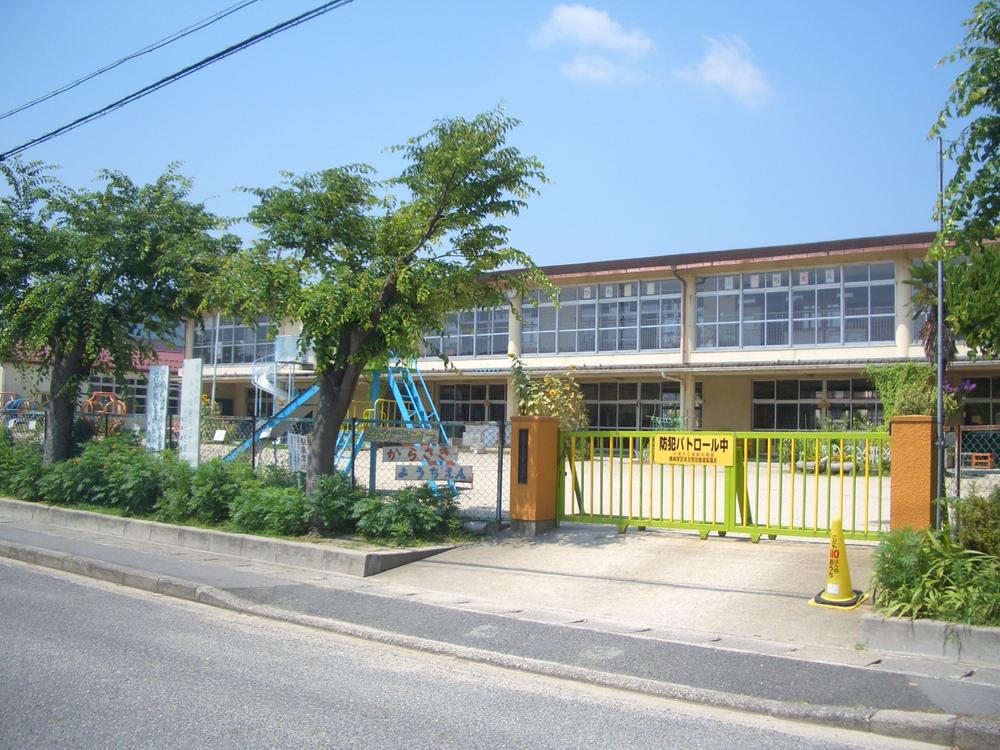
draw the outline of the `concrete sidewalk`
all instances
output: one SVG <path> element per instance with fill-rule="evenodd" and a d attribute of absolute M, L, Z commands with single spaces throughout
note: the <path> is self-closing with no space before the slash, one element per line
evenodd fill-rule
<path fill-rule="evenodd" d="M 502 536 L 448 551 L 369 578 L 363 578 L 21 520 L 14 520 L 0 508 L 0 555 L 242 611 L 401 645 L 517 668 L 667 696 L 969 748 L 1000 746 L 1000 667 L 859 649 L 864 607 L 851 613 L 808 607 L 805 601 L 824 586 L 827 545 L 815 542 L 720 539 L 650 531 L 620 535 L 611 527 L 567 527 L 533 540 Z M 855 588 L 866 588 L 873 548 L 850 544 L 848 551 Z"/>

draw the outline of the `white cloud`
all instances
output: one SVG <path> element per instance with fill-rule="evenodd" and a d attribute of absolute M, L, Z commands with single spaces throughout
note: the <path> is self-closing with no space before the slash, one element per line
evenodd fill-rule
<path fill-rule="evenodd" d="M 558 5 L 542 26 L 537 36 L 537 41 L 545 47 L 561 42 L 569 42 L 584 48 L 596 48 L 637 57 L 650 52 L 653 48 L 653 43 L 640 28 L 627 31 L 606 12 L 583 5 Z"/>
<path fill-rule="evenodd" d="M 571 61 L 560 66 L 560 70 L 564 76 L 571 80 L 605 84 L 627 80 L 632 77 L 626 69 L 601 56 L 593 55 L 579 55 Z"/>
<path fill-rule="evenodd" d="M 762 71 L 752 62 L 749 45 L 739 36 L 714 38 L 706 37 L 709 48 L 704 58 L 693 68 L 687 68 L 677 71 L 677 75 L 683 78 L 718 87 L 735 97 L 748 106 L 756 106 L 768 98 L 772 91 Z"/>

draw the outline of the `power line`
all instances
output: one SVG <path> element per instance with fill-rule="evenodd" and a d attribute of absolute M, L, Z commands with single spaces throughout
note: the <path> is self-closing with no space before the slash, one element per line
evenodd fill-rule
<path fill-rule="evenodd" d="M 332 0 L 326 3 L 250 37 L 166 77 L 104 107 L 23 144 L 0 154 L 0 162 L 35 146 L 57 137 L 80 126 L 106 115 L 197 71 L 274 35 L 350 3 L 354 0 Z"/>
<path fill-rule="evenodd" d="M 0 115 L 0 120 L 4 119 L 57 96 L 78 86 L 131 60 L 155 51 L 204 28 L 258 1 L 256 0 L 243 0 L 243 1 L 222 10 L 211 16 L 182 29 L 166 37 L 101 68 Z"/>

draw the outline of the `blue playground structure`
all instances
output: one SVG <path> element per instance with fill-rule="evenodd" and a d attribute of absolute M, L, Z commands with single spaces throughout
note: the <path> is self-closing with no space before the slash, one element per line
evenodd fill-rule
<path fill-rule="evenodd" d="M 355 458 L 365 442 L 367 429 L 390 427 L 396 430 L 421 430 L 422 442 L 426 441 L 426 430 L 433 430 L 437 436 L 435 443 L 450 444 L 450 439 L 440 419 L 427 385 L 415 363 L 408 365 L 397 358 L 395 363 L 372 375 L 371 405 L 357 425 L 362 429 L 351 429 L 345 425 L 340 431 L 335 451 L 335 464 L 341 471 L 352 472 Z M 285 400 L 284 405 L 258 424 L 253 434 L 224 457 L 224 461 L 231 462 L 250 450 L 255 443 L 278 438 L 287 431 L 292 420 L 300 418 L 315 408 L 314 399 L 320 389 L 316 382 L 301 392 L 295 393 L 294 379 L 290 374 L 285 383 L 281 383 L 282 348 L 287 348 L 287 344 L 278 342 L 275 354 L 255 362 L 251 379 L 256 389 L 273 395 L 276 404 Z"/>

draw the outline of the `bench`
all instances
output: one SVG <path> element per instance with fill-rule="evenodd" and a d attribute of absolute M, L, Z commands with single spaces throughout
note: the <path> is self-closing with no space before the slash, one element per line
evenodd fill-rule
<path fill-rule="evenodd" d="M 994 467 L 993 453 L 969 453 L 970 465 L 971 469 L 979 469 L 992 470 Z"/>

